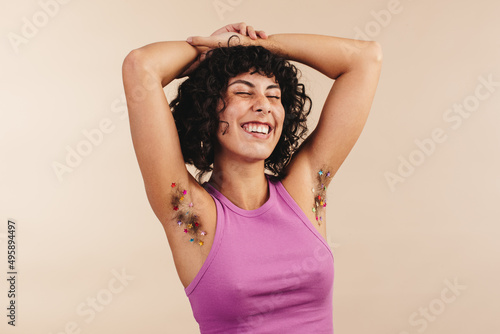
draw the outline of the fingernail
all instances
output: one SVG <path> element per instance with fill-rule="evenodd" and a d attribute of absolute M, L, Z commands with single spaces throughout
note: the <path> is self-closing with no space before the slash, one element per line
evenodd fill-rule
<path fill-rule="evenodd" d="M 193 38 L 192 37 L 188 37 L 186 41 L 189 43 L 192 43 Z"/>

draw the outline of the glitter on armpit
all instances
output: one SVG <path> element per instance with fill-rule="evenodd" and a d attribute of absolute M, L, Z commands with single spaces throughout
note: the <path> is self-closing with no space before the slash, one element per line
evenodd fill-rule
<path fill-rule="evenodd" d="M 315 214 L 315 218 L 320 226 L 323 220 L 321 214 L 322 208 L 326 207 L 326 193 L 327 187 L 324 185 L 331 180 L 327 179 L 331 177 L 331 173 L 329 171 L 325 173 L 323 169 L 320 169 L 317 174 L 317 186 L 312 189 L 312 192 L 315 194 L 314 199 L 314 206 L 312 210 Z M 316 194 L 315 189 L 317 189 Z"/>
<path fill-rule="evenodd" d="M 171 187 L 172 194 L 171 201 L 171 207 L 173 210 L 173 218 L 177 226 L 182 227 L 185 234 L 190 234 L 191 238 L 187 240 L 196 243 L 201 246 L 205 243 L 199 237 L 207 234 L 204 230 L 200 234 L 198 230 L 202 227 L 198 220 L 198 216 L 194 213 L 193 209 L 194 204 L 186 197 L 188 193 L 186 189 L 182 189 L 183 186 L 172 182 Z"/>

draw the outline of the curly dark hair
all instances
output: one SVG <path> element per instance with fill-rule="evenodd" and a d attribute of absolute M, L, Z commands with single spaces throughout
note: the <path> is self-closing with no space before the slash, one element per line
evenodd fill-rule
<path fill-rule="evenodd" d="M 206 53 L 206 57 L 199 65 L 179 87 L 177 96 L 170 104 L 177 129 L 185 163 L 194 165 L 199 171 L 197 177 L 199 184 L 204 174 L 213 170 L 214 154 L 214 148 L 217 142 L 217 132 L 220 120 L 219 115 L 226 107 L 223 97 L 226 91 L 229 79 L 243 73 L 250 72 L 257 72 L 268 77 L 274 76 L 281 88 L 281 100 L 285 113 L 283 128 L 281 136 L 275 148 L 271 154 L 265 161 L 265 168 L 271 171 L 280 180 L 286 176 L 284 170 L 302 140 L 307 134 L 307 117 L 311 111 L 312 103 L 310 97 L 306 95 L 304 85 L 298 82 L 299 69 L 284 58 L 279 56 L 260 46 L 230 46 L 228 41 L 228 46 L 215 48 Z M 222 110 L 217 110 L 219 101 L 223 102 Z"/>

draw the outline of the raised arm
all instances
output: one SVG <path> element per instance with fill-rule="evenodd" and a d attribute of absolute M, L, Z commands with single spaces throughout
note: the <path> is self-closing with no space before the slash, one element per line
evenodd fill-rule
<path fill-rule="evenodd" d="M 379 43 L 372 41 L 363 41 L 330 36 L 305 34 L 278 34 L 269 36 L 267 40 L 252 41 L 244 37 L 230 40 L 245 45 L 260 45 L 279 55 L 291 60 L 300 62 L 317 70 L 334 80 L 322 110 L 316 127 L 294 154 L 285 171 L 286 175 L 282 182 L 286 189 L 309 217 L 321 234 L 326 238 L 326 224 L 321 224 L 326 214 L 321 206 L 326 204 L 327 187 L 352 149 L 360 135 L 368 116 L 375 93 L 381 71 L 382 53 Z M 196 37 L 187 40 L 193 45 L 213 46 L 219 43 L 225 44 L 230 34 L 213 37 Z"/>
<path fill-rule="evenodd" d="M 288 59 L 305 64 L 319 71 L 335 81 L 332 86 L 321 113 L 318 124 L 294 155 L 288 167 L 289 172 L 296 175 L 296 179 L 301 179 L 300 175 L 310 175 L 326 167 L 332 176 L 336 173 L 358 139 L 366 121 L 372 104 L 381 70 L 382 58 L 382 52 L 379 43 L 372 41 L 364 41 L 330 36 L 306 34 L 272 34 L 265 40 L 257 40 L 253 41 L 244 37 L 240 37 L 240 43 L 246 45 L 260 45 Z M 224 41 L 230 34 L 213 37 L 194 37 L 189 41 L 193 45 L 213 46 Z"/>
<path fill-rule="evenodd" d="M 124 88 L 127 102 L 131 133 L 134 148 L 142 175 L 148 200 L 154 212 L 164 227 L 180 279 L 185 288 L 200 269 L 203 257 L 206 257 L 215 233 L 215 204 L 210 196 L 189 173 L 185 165 L 176 125 L 163 88 L 174 79 L 183 76 L 197 66 L 197 57 L 209 48 L 194 47 L 183 41 L 170 41 L 153 43 L 131 51 L 123 61 L 122 71 Z M 194 243 L 195 237 L 200 238 Z"/>
<path fill-rule="evenodd" d="M 189 187 L 198 185 L 195 180 L 189 173 L 185 165 L 174 119 L 164 92 L 163 88 L 176 78 L 182 77 L 195 68 L 204 52 L 208 51 L 210 47 L 202 46 L 194 47 L 183 41 L 166 41 L 153 43 L 131 51 L 124 60 L 122 70 L 124 88 L 127 102 L 132 138 L 134 147 L 144 182 L 148 199 L 155 213 L 160 220 L 165 217 L 164 211 L 165 203 L 170 203 L 171 183 L 180 183 Z M 223 33 L 237 33 L 251 40 L 268 37 L 263 31 L 255 31 L 251 26 L 239 25 L 228 25 L 214 32 L 212 37 Z"/>
<path fill-rule="evenodd" d="M 188 185 L 189 179 L 189 174 L 185 166 L 175 124 L 163 87 L 173 80 L 193 62 L 194 62 L 200 51 L 183 41 L 153 43 L 132 51 L 128 54 L 123 63 L 122 69 L 123 81 L 127 102 L 131 133 L 134 148 L 142 175 L 148 199 L 154 212 L 162 222 L 165 218 L 165 206 L 169 201 L 171 192 L 169 188 L 172 182 L 181 182 Z"/>
<path fill-rule="evenodd" d="M 334 80 L 320 115 L 317 126 L 304 142 L 294 156 L 288 168 L 291 173 L 295 168 L 297 175 L 308 169 L 314 176 L 322 169 L 327 169 L 331 176 L 334 176 L 348 155 L 359 137 L 366 122 L 374 97 L 382 66 L 382 53 L 380 44 L 374 41 L 363 41 L 330 36 L 299 34 L 280 34 L 269 36 L 268 40 L 258 42 L 263 46 L 289 59 L 303 63 L 319 71 Z M 325 181 L 330 183 L 331 178 Z"/>

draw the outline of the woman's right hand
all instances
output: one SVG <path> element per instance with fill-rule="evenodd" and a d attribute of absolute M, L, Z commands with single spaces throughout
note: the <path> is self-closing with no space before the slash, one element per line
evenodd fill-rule
<path fill-rule="evenodd" d="M 255 31 L 253 27 L 252 26 L 248 26 L 243 22 L 239 22 L 241 23 L 236 23 L 227 25 L 221 28 L 214 32 L 211 36 L 213 36 L 221 34 L 227 32 L 235 32 L 241 35 L 250 37 L 252 40 L 256 40 L 258 38 L 267 39 L 267 34 L 263 31 Z"/>
<path fill-rule="evenodd" d="M 200 52 L 200 54 L 195 62 L 185 71 L 178 77 L 182 77 L 190 74 L 198 66 L 200 62 L 204 60 L 205 56 L 208 51 L 217 47 L 227 46 L 230 38 L 235 35 L 239 37 L 231 39 L 231 46 L 238 45 L 251 45 L 253 40 L 262 39 L 267 39 L 268 37 L 266 33 L 261 30 L 257 31 L 251 26 L 246 25 L 243 21 L 239 23 L 229 24 L 215 31 L 208 37 L 195 36 L 189 37 L 186 41 L 191 45 L 197 48 Z"/>

